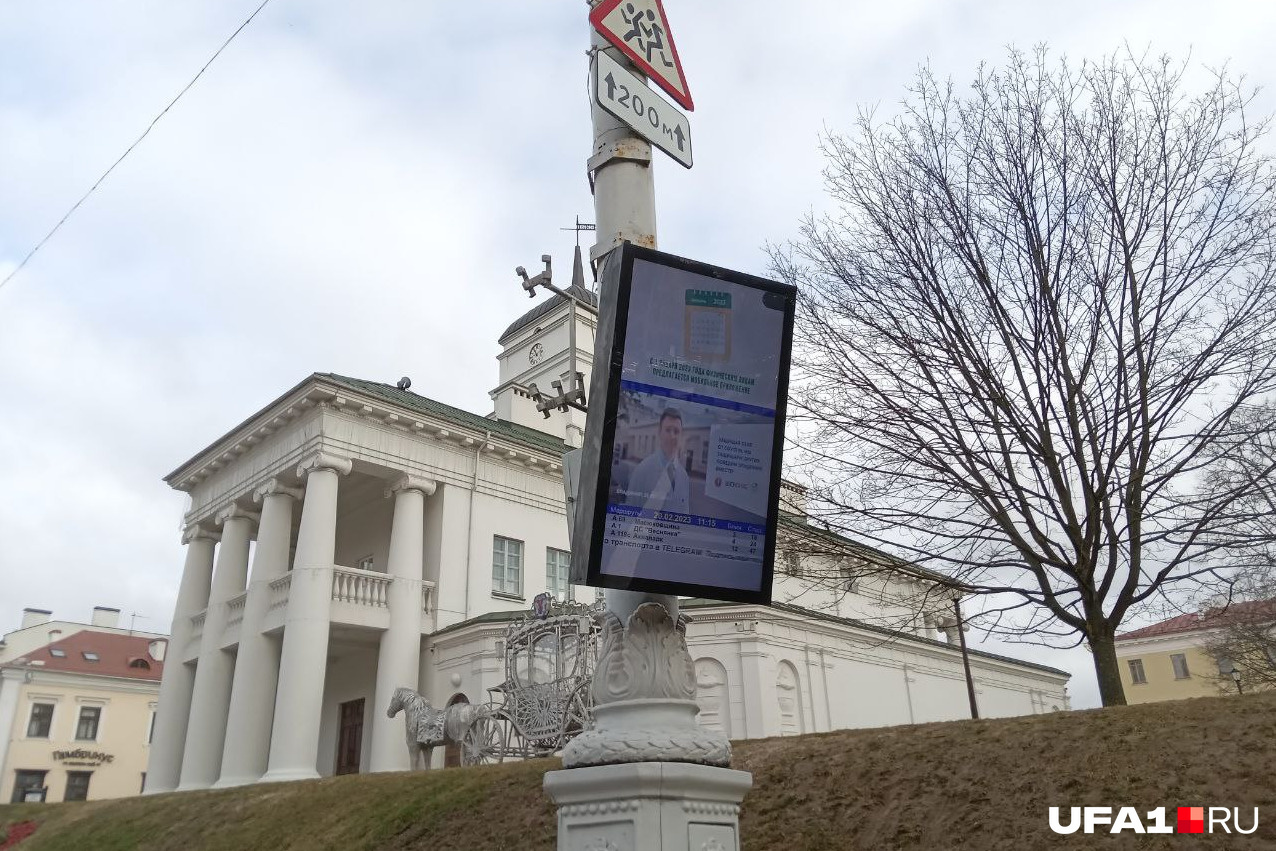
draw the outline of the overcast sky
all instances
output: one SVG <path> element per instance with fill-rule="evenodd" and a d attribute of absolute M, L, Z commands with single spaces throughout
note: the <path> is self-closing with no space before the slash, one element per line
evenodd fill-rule
<path fill-rule="evenodd" d="M 137 627 L 166 632 L 182 564 L 179 528 L 186 497 L 165 487 L 160 477 L 311 372 L 332 371 L 390 383 L 407 374 L 419 393 L 488 414 L 499 331 L 529 305 L 511 270 L 550 253 L 567 270 L 573 235 L 556 230 L 593 214 L 583 163 L 590 152 L 584 2 L 415 3 L 403 1 L 274 0 L 0 296 L 0 634 L 17 626 L 24 605 L 52 609 L 57 617 L 83 621 L 97 603 L 138 613 Z M 689 172 L 657 153 L 656 183 L 661 249 L 753 273 L 765 273 L 764 244 L 792 238 L 805 211 L 822 209 L 820 134 L 849 129 L 860 105 L 891 114 L 919 63 L 966 83 L 980 61 L 1000 62 L 1008 44 L 1027 49 L 1042 41 L 1075 59 L 1110 52 L 1125 40 L 1213 66 L 1228 61 L 1260 86 L 1272 83 L 1276 2 L 900 0 L 896 2 L 665 0 L 696 109 L 691 119 L 696 165 Z M 187 82 L 260 1 L 0 0 L 0 278 L 4 277 Z M 1098 703 L 1089 656 L 1017 646 L 1006 652 L 1070 669 L 1075 706 Z"/>

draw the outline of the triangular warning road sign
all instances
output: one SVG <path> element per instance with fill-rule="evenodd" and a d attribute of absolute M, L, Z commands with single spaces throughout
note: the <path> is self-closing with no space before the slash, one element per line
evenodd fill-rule
<path fill-rule="evenodd" d="M 655 82 L 679 104 L 690 111 L 694 108 L 671 31 L 660 0 L 605 0 L 591 11 L 589 19 L 593 27 L 628 57 L 647 77 Z"/>

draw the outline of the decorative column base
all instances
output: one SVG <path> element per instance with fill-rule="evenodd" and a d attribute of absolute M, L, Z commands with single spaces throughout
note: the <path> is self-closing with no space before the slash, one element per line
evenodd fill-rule
<path fill-rule="evenodd" d="M 308 770 L 283 769 L 275 771 L 269 771 L 256 782 L 262 783 L 285 782 L 320 779 L 319 773 L 314 769 Z"/>
<path fill-rule="evenodd" d="M 699 707 L 692 701 L 669 699 L 634 699 L 594 706 L 594 726 L 573 738 L 563 750 L 564 767 L 569 768 L 624 763 L 683 762 L 725 767 L 729 765 L 731 753 L 730 741 L 719 731 L 700 727 L 694 722 Z"/>
<path fill-rule="evenodd" d="M 732 752 L 725 733 L 701 727 L 694 720 L 700 709 L 694 700 L 696 685 L 694 666 L 685 642 L 685 614 L 675 620 L 663 606 L 649 601 L 638 606 L 624 625 L 614 612 L 603 613 L 599 655 L 591 688 L 595 702 L 592 727 L 571 740 L 562 751 L 565 768 L 623 763 L 662 762 L 684 762 L 727 767 Z"/>
<path fill-rule="evenodd" d="M 753 783 L 751 773 L 724 768 L 683 762 L 642 762 L 567 769 L 549 772 L 544 777 L 544 790 L 558 807 L 558 851 L 739 851 L 738 817 L 740 804 Z"/>

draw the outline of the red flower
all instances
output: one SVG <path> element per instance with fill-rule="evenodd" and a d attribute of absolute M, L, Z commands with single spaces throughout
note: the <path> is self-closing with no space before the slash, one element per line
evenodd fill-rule
<path fill-rule="evenodd" d="M 34 833 L 37 827 L 37 823 L 31 820 L 10 825 L 7 829 L 4 841 L 0 843 L 0 851 L 6 851 L 16 846 L 29 836 Z"/>

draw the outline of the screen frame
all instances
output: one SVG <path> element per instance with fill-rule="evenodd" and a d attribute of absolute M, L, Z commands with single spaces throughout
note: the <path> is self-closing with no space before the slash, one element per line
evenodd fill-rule
<path fill-rule="evenodd" d="M 793 329 L 795 319 L 797 288 L 793 286 L 626 243 L 618 249 L 619 265 L 614 286 L 615 309 L 612 343 L 606 360 L 595 359 L 595 369 L 607 368 L 605 400 L 591 399 L 591 416 L 602 416 L 601 444 L 593 493 L 585 582 L 588 586 L 767 605 L 771 603 L 777 535 Z M 775 414 L 760 589 L 754 590 L 602 573 L 602 558 L 611 483 L 617 419 L 628 331 L 629 311 L 633 293 L 633 269 L 638 260 L 780 296 L 784 299 L 776 391 Z"/>

